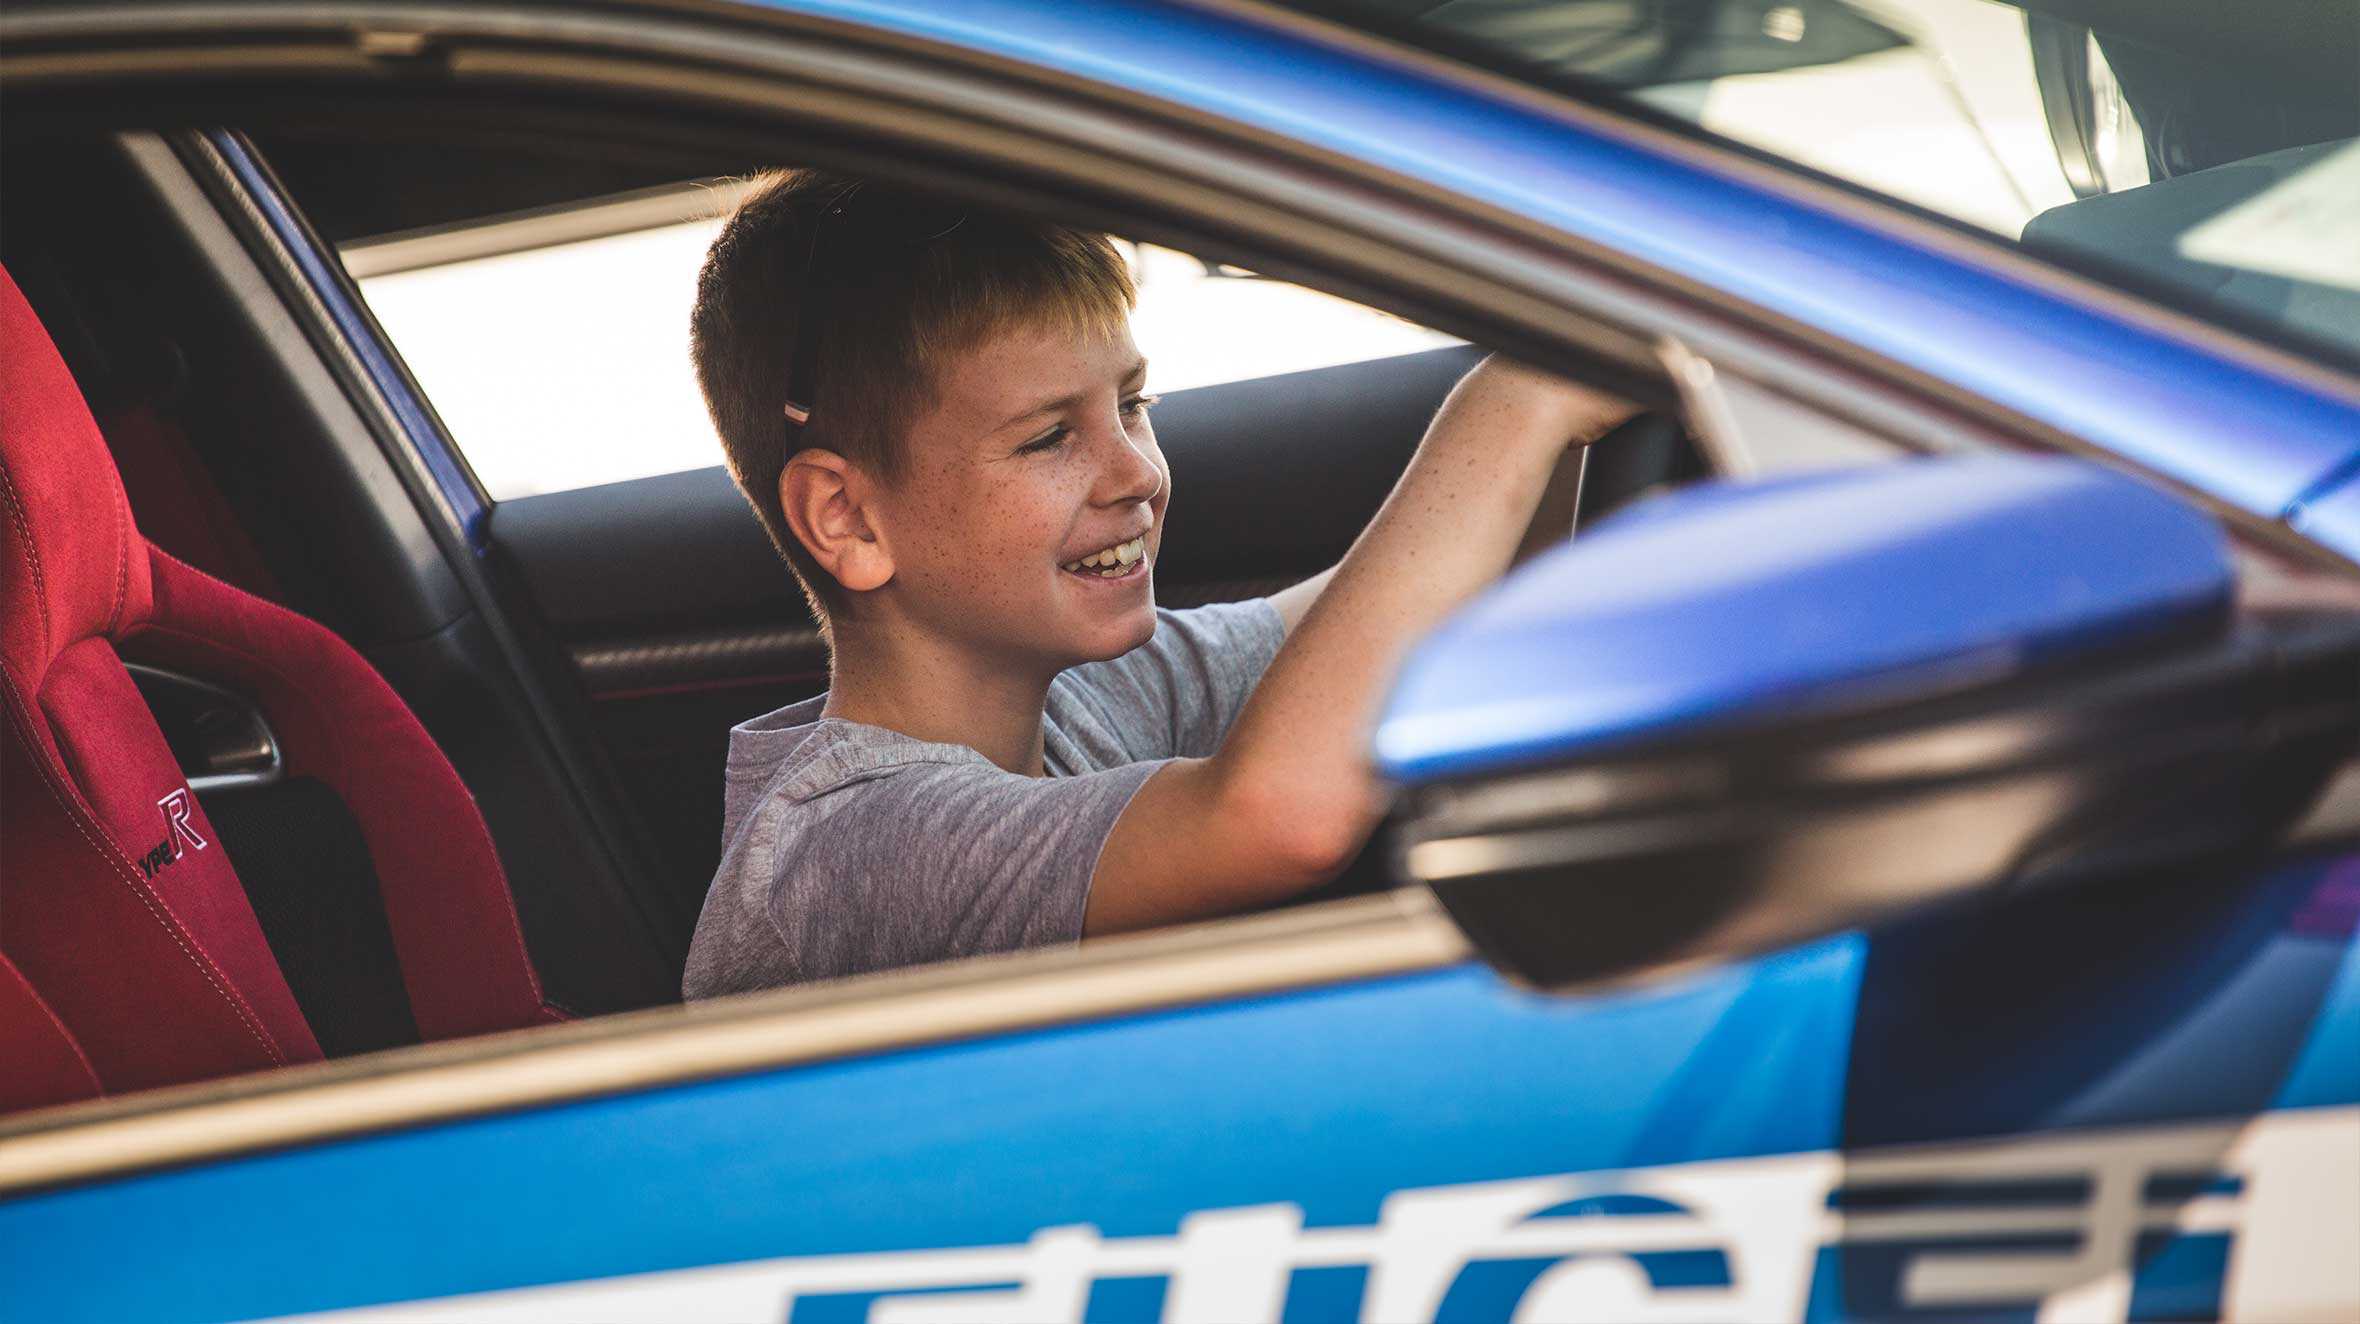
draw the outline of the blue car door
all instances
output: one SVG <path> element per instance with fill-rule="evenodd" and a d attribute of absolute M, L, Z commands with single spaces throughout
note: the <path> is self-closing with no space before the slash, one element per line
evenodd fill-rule
<path fill-rule="evenodd" d="M 0 1209 L 12 1319 L 253 1319 L 421 1299 L 356 1317 L 395 1319 L 1129 1320 L 2111 1318 L 2281 1317 L 2272 1307 L 2349 1302 L 2351 1194 L 2360 1140 L 2360 867 L 2347 858 L 2292 859 L 2250 879 L 2096 891 L 2017 906 L 1962 929 L 1939 920 L 1835 938 L 1646 991 L 1582 997 L 1529 995 L 1473 963 L 583 1100 L 21 1196 Z"/>

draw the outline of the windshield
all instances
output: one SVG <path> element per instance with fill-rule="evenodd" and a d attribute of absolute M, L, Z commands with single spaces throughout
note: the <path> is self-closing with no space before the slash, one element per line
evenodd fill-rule
<path fill-rule="evenodd" d="M 2349 365 L 2360 363 L 2360 15 L 2339 0 L 1438 0 L 1288 0 L 1284 3 L 1565 91 L 1620 94 L 1724 137 L 2005 237 L 2053 260 Z"/>

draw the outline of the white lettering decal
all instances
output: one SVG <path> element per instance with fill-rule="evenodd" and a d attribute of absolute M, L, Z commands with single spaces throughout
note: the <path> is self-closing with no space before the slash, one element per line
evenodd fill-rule
<path fill-rule="evenodd" d="M 184 787 L 175 789 L 157 802 L 166 819 L 168 827 L 168 839 L 172 846 L 172 858 L 176 860 L 182 857 L 182 842 L 197 850 L 207 849 L 209 843 L 195 828 L 191 820 L 194 808 L 193 799 L 188 789 Z"/>
<path fill-rule="evenodd" d="M 1907 1319 L 1919 1311 L 2032 1309 L 2052 1324 L 2127 1320 L 2152 1246 L 2192 1238 L 2227 1267 L 2194 1283 L 2227 1319 L 2343 1318 L 2360 1305 L 2360 1207 L 2360 1107 L 2274 1112 L 2244 1123 L 2077 1132 L 1847 1154 L 1825 1152 L 1402 1190 L 1385 1201 L 1374 1226 L 1308 1227 L 1295 1204 L 1207 1210 L 1184 1217 L 1173 1235 L 1106 1238 L 1090 1225 L 1046 1228 L 1021 1245 L 780 1259 L 380 1307 L 307 1318 L 411 1324 L 423 1321 L 762 1319 L 798 1324 L 1080 1324 L 1102 1284 L 1159 1282 L 1163 1324 L 1277 1324 L 1305 1271 L 1353 1270 L 1361 1321 L 1394 1324 L 1449 1315 L 1515 1321 L 1747 1321 L 1803 1318 L 1829 1252 L 1850 1258 L 1838 1298 L 1847 1317 Z"/>

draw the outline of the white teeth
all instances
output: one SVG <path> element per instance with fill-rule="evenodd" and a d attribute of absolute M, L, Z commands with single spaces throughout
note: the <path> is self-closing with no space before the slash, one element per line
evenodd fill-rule
<path fill-rule="evenodd" d="M 1095 570 L 1103 577 L 1118 577 L 1127 572 L 1131 566 L 1145 558 L 1145 537 L 1141 537 L 1101 550 L 1075 561 L 1066 564 L 1061 568 L 1079 573 Z"/>

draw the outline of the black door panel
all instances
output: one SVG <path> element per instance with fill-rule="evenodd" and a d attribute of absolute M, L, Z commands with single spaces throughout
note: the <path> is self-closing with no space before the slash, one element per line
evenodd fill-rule
<path fill-rule="evenodd" d="M 566 640 L 788 621 L 809 625 L 799 591 L 725 468 L 715 467 L 501 502 L 489 515 L 489 539 L 503 551 L 549 629 Z"/>

